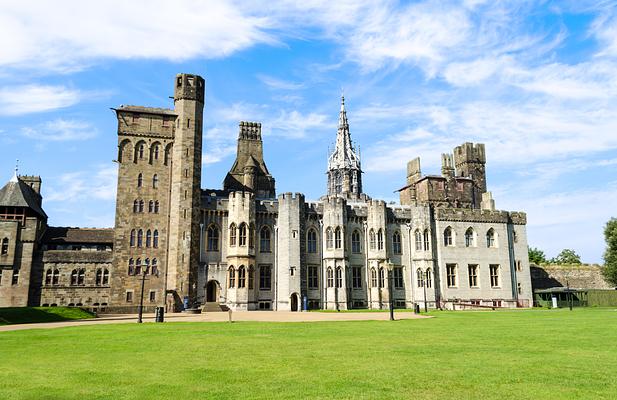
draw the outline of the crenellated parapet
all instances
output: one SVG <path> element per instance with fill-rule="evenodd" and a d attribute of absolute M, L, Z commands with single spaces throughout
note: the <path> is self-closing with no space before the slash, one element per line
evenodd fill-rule
<path fill-rule="evenodd" d="M 514 224 L 521 225 L 526 224 L 526 214 L 522 212 L 512 212 L 496 210 L 464 209 L 439 208 L 435 210 L 437 220 L 446 221 L 468 222 L 489 223 L 506 223 L 510 222 Z"/>

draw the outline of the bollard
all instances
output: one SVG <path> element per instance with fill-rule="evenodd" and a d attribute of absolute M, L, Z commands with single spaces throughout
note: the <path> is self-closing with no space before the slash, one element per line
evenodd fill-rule
<path fill-rule="evenodd" d="M 233 310 L 229 309 L 228 314 L 229 318 L 229 322 L 231 323 L 233 322 L 232 317 L 232 311 Z"/>

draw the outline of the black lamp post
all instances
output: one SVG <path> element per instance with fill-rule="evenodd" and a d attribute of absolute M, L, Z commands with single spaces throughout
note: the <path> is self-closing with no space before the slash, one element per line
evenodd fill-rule
<path fill-rule="evenodd" d="M 424 309 L 426 314 L 428 312 L 427 307 L 427 297 L 426 288 L 428 280 L 428 271 L 424 271 L 423 289 L 424 297 Z"/>
<path fill-rule="evenodd" d="M 142 323 L 143 307 L 144 287 L 145 282 L 147 273 L 148 273 L 148 269 L 144 268 L 142 273 L 141 282 L 141 283 L 140 304 L 138 308 L 138 323 Z"/>
<path fill-rule="evenodd" d="M 394 267 L 392 263 L 388 262 L 386 265 L 388 273 L 388 277 L 389 297 L 389 308 L 390 320 L 394 322 L 394 310 L 393 289 L 393 267 Z"/>

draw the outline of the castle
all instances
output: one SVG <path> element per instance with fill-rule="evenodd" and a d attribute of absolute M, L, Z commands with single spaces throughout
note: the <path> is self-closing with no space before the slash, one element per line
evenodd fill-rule
<path fill-rule="evenodd" d="M 118 125 L 118 174 L 115 229 L 92 229 L 49 227 L 42 205 L 40 176 L 14 176 L 0 191 L 0 306 L 78 306 L 108 312 L 134 312 L 139 304 L 143 280 L 145 309 L 164 305 L 168 311 L 199 307 L 207 309 L 268 310 L 387 308 L 391 300 L 395 307 L 412 308 L 415 304 L 449 308 L 458 303 L 474 306 L 529 307 L 533 303 L 527 247 L 525 213 L 497 211 L 486 184 L 484 144 L 463 143 L 450 154 L 443 154 L 441 175 L 422 176 L 419 158 L 408 162 L 406 183 L 400 190 L 400 205 L 373 199 L 363 192 L 360 154 L 352 144 L 344 99 L 341 103 L 335 147 L 327 161 L 327 194 L 317 201 L 308 201 L 301 193 L 276 194 L 275 181 L 264 162 L 261 123 L 240 122 L 236 158 L 220 189 L 201 189 L 202 135 L 205 82 L 199 75 L 179 74 L 174 81 L 174 109 L 122 105 L 114 110 Z"/>

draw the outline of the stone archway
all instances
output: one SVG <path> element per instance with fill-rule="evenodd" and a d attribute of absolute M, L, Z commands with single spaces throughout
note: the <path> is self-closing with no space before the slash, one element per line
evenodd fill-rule
<path fill-rule="evenodd" d="M 295 312 L 298 311 L 299 311 L 299 296 L 297 293 L 293 293 L 291 296 L 290 301 L 291 299 L 291 311 Z"/>
<path fill-rule="evenodd" d="M 215 280 L 212 280 L 207 282 L 206 289 L 206 302 L 211 303 L 218 303 L 219 301 L 219 287 L 220 287 L 219 283 Z"/>

